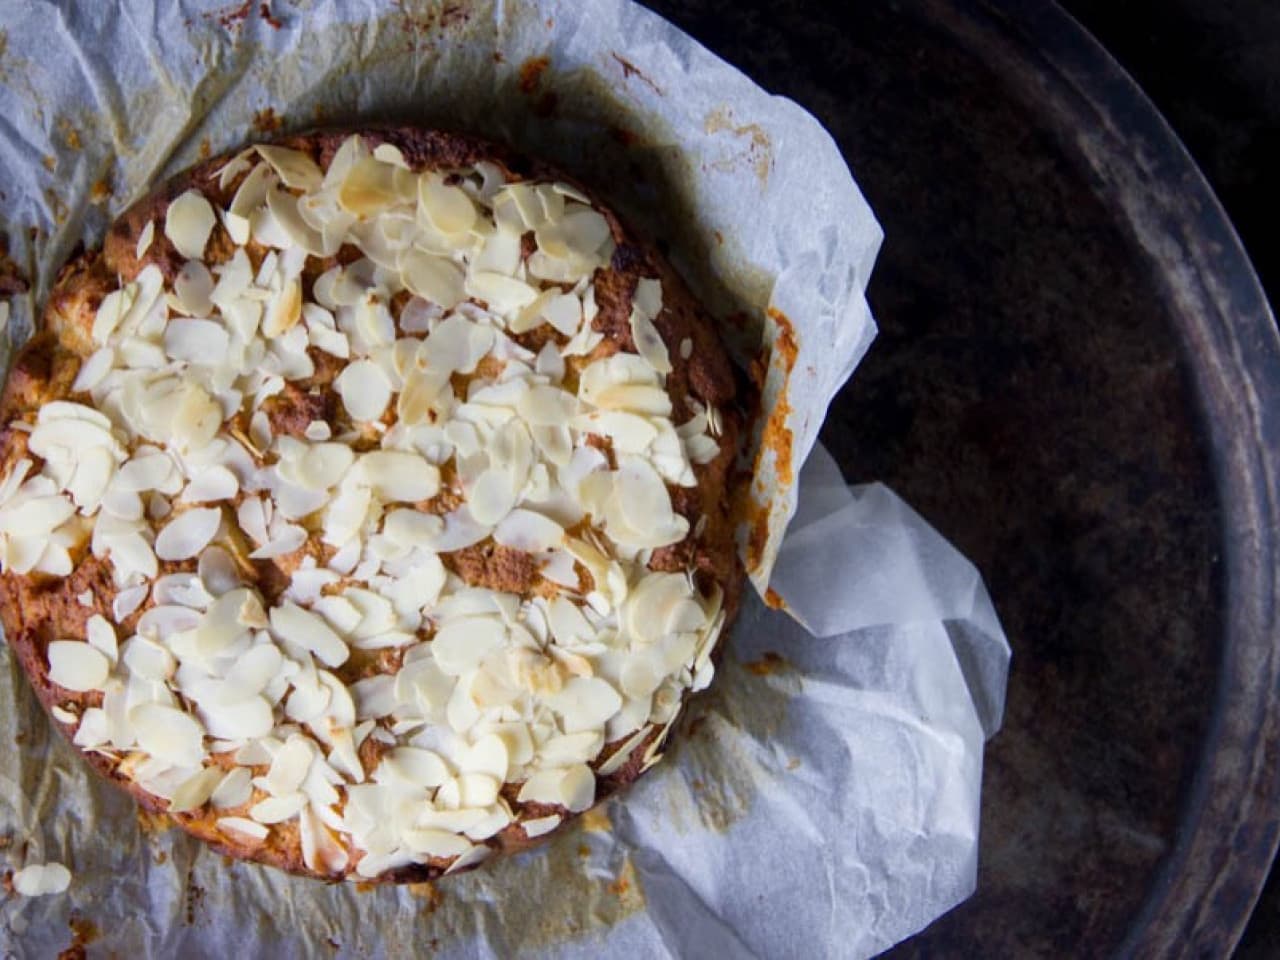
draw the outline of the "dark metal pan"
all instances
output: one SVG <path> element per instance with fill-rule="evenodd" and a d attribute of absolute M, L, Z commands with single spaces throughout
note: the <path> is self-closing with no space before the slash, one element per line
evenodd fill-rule
<path fill-rule="evenodd" d="M 697 1 L 650 4 L 770 88 L 815 111 L 839 141 L 888 235 L 870 290 L 882 335 L 833 409 L 823 437 L 853 481 L 883 479 L 915 505 L 983 570 L 1015 650 L 1005 729 L 988 748 L 979 888 L 972 899 L 894 952 L 900 956 L 1225 956 L 1238 940 L 1275 852 L 1280 807 L 1277 594 L 1277 440 L 1280 435 L 1280 344 L 1270 310 L 1230 223 L 1184 149 L 1141 91 L 1074 21 L 1047 1 L 909 0 L 844 4 Z"/>

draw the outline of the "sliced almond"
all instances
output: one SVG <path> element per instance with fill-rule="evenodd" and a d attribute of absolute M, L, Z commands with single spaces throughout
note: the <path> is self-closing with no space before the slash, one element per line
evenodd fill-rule
<path fill-rule="evenodd" d="M 268 827 L 249 819 L 240 817 L 223 817 L 216 820 L 216 825 L 221 832 L 233 834 L 241 838 L 248 838 L 252 840 L 261 841 L 268 837 L 270 832 Z"/>
<path fill-rule="evenodd" d="M 572 677 L 559 692 L 548 698 L 548 703 L 561 715 L 565 733 L 575 733 L 599 727 L 622 708 L 622 700 L 618 693 L 608 682 L 600 678 Z"/>
<path fill-rule="evenodd" d="M 506 637 L 506 629 L 501 620 L 493 617 L 459 617 L 444 624 L 431 640 L 432 656 L 439 667 L 446 675 L 457 676 L 473 671 L 490 652 L 502 645 Z"/>
<path fill-rule="evenodd" d="M 198 191 L 188 190 L 170 202 L 166 214 L 164 233 L 181 256 L 188 260 L 199 260 L 203 258 L 206 244 L 216 222 L 215 214 L 207 199 Z"/>
<path fill-rule="evenodd" d="M 361 455 L 358 468 L 361 479 L 375 490 L 380 499 L 387 502 L 413 502 L 429 499 L 438 492 L 440 483 L 439 469 L 417 454 L 398 451 L 381 450 Z"/>
<path fill-rule="evenodd" d="M 49 665 L 49 679 L 63 688 L 78 692 L 102 689 L 110 671 L 110 662 L 104 653 L 84 641 L 56 640 L 49 643 L 47 650 Z"/>
<path fill-rule="evenodd" d="M 128 722 L 136 734 L 139 747 L 155 758 L 167 761 L 178 767 L 193 767 L 200 766 L 205 756 L 203 745 L 203 730 L 196 720 L 179 709 L 156 703 L 146 703 L 133 708 L 128 715 Z"/>
<path fill-rule="evenodd" d="M 270 618 L 272 630 L 286 640 L 312 652 L 327 666 L 334 667 L 344 663 L 350 655 L 349 648 L 321 617 L 286 600 L 282 605 L 271 609 Z"/>
<path fill-rule="evenodd" d="M 563 819 L 560 815 L 553 815 L 525 820 L 520 823 L 526 835 L 531 840 L 549 833 L 558 827 Z"/>
<path fill-rule="evenodd" d="M 367 360 L 360 360 L 348 365 L 336 379 L 335 385 L 346 409 L 353 419 L 360 421 L 373 421 L 381 417 L 390 401 L 392 392 L 391 383 L 386 374 L 377 364 Z"/>
<path fill-rule="evenodd" d="M 162 529 L 156 539 L 155 550 L 158 558 L 168 561 L 178 561 L 196 557 L 212 540 L 222 522 L 222 511 L 217 508 L 192 508 L 179 514 Z"/>
<path fill-rule="evenodd" d="M 275 145 L 260 144 L 255 147 L 258 154 L 269 164 L 281 181 L 288 187 L 306 191 L 317 191 L 323 182 L 323 174 L 319 167 L 311 157 L 300 151 Z"/>
<path fill-rule="evenodd" d="M 64 865 L 54 862 L 46 863 L 29 863 L 21 869 L 14 872 L 11 879 L 14 891 L 25 897 L 34 897 L 64 892 L 70 884 L 71 874 Z"/>

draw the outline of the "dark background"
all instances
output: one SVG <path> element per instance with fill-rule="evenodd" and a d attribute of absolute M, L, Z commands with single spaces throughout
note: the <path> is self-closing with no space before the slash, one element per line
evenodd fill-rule
<path fill-rule="evenodd" d="M 1276 182 L 1280 175 L 1280 3 L 1267 0 L 1059 0 L 1113 55 L 1152 99 L 1190 151 L 1235 224 L 1273 306 L 1280 301 L 1280 243 L 1274 242 L 1280 210 Z M 1280 957 L 1280 871 L 1274 869 L 1235 956 L 1240 960 Z"/>

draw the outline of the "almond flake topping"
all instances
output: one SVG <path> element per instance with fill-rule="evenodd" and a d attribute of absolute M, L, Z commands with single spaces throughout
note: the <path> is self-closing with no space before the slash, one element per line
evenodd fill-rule
<path fill-rule="evenodd" d="M 689 337 L 668 343 L 661 280 L 639 280 L 627 313 L 635 352 L 603 350 L 594 280 L 612 261 L 615 224 L 569 184 L 522 182 L 492 162 L 455 170 L 413 171 L 398 146 L 350 137 L 323 168 L 316 153 L 267 144 L 243 151 L 217 174 L 223 207 L 194 189 L 171 201 L 161 223 L 146 223 L 134 252 L 141 261 L 162 235 L 183 260 L 172 284 L 150 263 L 101 299 L 74 389 L 84 402 L 49 401 L 25 430 L 30 454 L 0 475 L 0 568 L 65 577 L 86 552 L 114 578 L 110 618 L 92 613 L 83 634 L 48 643 L 49 679 L 71 693 L 102 692 L 100 707 L 64 701 L 56 713 L 82 749 L 96 749 L 175 812 L 209 812 L 228 841 L 263 844 L 288 823 L 307 868 L 323 875 L 372 877 L 409 864 L 445 859 L 449 873 L 482 862 L 503 829 L 538 838 L 595 802 L 598 778 L 618 771 L 648 741 L 642 765 L 652 765 L 687 693 L 710 682 L 711 654 L 725 618 L 719 588 L 701 588 L 692 574 L 649 570 L 651 552 L 702 535 L 676 507 L 675 488 L 696 486 L 701 466 L 720 456 L 725 417 L 690 395 L 677 413 L 666 379 L 693 351 Z M 14 882 L 38 891 L 66 882 L 51 865 L 18 871 Z M 256 586 L 269 564 L 281 589 L 269 602 Z"/>

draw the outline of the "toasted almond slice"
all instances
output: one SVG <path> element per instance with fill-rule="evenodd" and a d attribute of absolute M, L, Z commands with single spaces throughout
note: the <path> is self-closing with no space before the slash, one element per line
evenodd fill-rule
<path fill-rule="evenodd" d="M 143 703 L 128 711 L 128 722 L 134 731 L 140 748 L 155 758 L 167 761 L 178 767 L 196 767 L 201 765 L 205 756 L 203 744 L 203 729 L 195 719 L 178 709 L 157 703 Z"/>
<path fill-rule="evenodd" d="M 637 309 L 633 309 L 630 315 L 630 329 L 638 352 L 659 374 L 667 374 L 673 371 L 666 346 L 652 320 Z"/>
<path fill-rule="evenodd" d="M 380 419 L 390 401 L 392 392 L 391 382 L 380 366 L 370 360 L 359 360 L 348 365 L 336 379 L 335 385 L 346 409 L 353 419 L 366 422 Z"/>
<path fill-rule="evenodd" d="M 416 853 L 427 856 L 445 858 L 461 856 L 473 848 L 471 842 L 465 838 L 451 832 L 432 828 L 411 827 L 401 831 L 400 836 L 406 847 Z"/>
<path fill-rule="evenodd" d="M 563 819 L 560 815 L 554 814 L 548 816 L 530 819 L 520 822 L 525 834 L 531 840 L 549 833 L 558 827 Z"/>
<path fill-rule="evenodd" d="M 156 539 L 155 550 L 158 558 L 168 561 L 178 561 L 196 557 L 212 540 L 222 522 L 222 511 L 217 508 L 192 508 L 181 513 L 161 530 Z"/>
<path fill-rule="evenodd" d="M 265 787 L 273 796 L 282 797 L 293 794 L 300 789 L 316 755 L 315 748 L 310 740 L 301 735 L 293 735 L 274 757 L 265 778 Z"/>
<path fill-rule="evenodd" d="M 468 294 L 487 303 L 492 311 L 499 313 L 508 313 L 518 310 L 537 299 L 538 291 L 522 281 L 495 272 L 474 272 L 467 278 L 465 289 Z"/>
<path fill-rule="evenodd" d="M 573 677 L 565 683 L 561 690 L 548 698 L 549 705 L 561 715 L 565 733 L 575 733 L 598 728 L 622 708 L 622 699 L 614 688 L 606 681 L 597 677 Z"/>
<path fill-rule="evenodd" d="M 349 860 L 347 852 L 320 821 L 315 807 L 308 807 L 301 812 L 299 820 L 301 846 L 305 865 L 314 872 L 329 874 L 338 874 L 345 870 Z"/>
<path fill-rule="evenodd" d="M 398 269 L 403 283 L 412 292 L 430 303 L 439 305 L 445 309 L 451 309 L 465 298 L 463 274 L 455 264 L 445 258 L 411 248 L 403 252 L 398 259 Z"/>
<path fill-rule="evenodd" d="M 203 503 L 234 499 L 239 490 L 239 481 L 235 474 L 224 466 L 216 464 L 201 469 L 182 491 L 179 502 L 186 503 Z"/>
<path fill-rule="evenodd" d="M 209 800 L 215 789 L 223 779 L 224 771 L 215 765 L 204 768 L 181 783 L 177 788 L 170 799 L 167 811 L 171 813 L 188 812 L 203 806 Z"/>
<path fill-rule="evenodd" d="M 459 617 L 448 621 L 437 631 L 430 644 L 432 655 L 439 668 L 447 675 L 457 676 L 474 671 L 488 654 L 502 645 L 507 635 L 507 630 L 501 620 L 495 617 Z"/>
<path fill-rule="evenodd" d="M 293 328 L 301 318 L 302 301 L 300 282 L 296 277 L 287 281 L 280 293 L 273 301 L 262 323 L 262 331 L 264 338 L 275 339 L 281 337 Z"/>
<path fill-rule="evenodd" d="M 535 553 L 545 552 L 558 546 L 564 541 L 565 531 L 558 523 L 543 515 L 530 510 L 516 509 L 507 514 L 498 524 L 493 535 L 495 542 L 520 551 Z"/>
<path fill-rule="evenodd" d="M 398 747 L 385 754 L 376 773 L 390 776 L 403 783 L 419 787 L 434 788 L 444 784 L 450 777 L 448 766 L 438 754 L 430 750 L 414 747 Z"/>
<path fill-rule="evenodd" d="M 103 654 L 111 664 L 115 664 L 118 658 L 117 636 L 114 628 L 107 619 L 99 614 L 94 614 L 86 621 L 86 640 L 89 645 Z"/>
<path fill-rule="evenodd" d="M 429 170 L 418 177 L 418 196 L 419 208 L 434 227 L 442 233 L 449 235 L 460 234 L 470 230 L 476 219 L 476 209 L 465 191 L 456 186 L 445 185 L 440 174 Z"/>
<path fill-rule="evenodd" d="M 399 451 L 381 450 L 362 454 L 358 467 L 360 478 L 371 487 L 384 502 L 413 502 L 429 499 L 438 492 L 440 481 L 439 469 L 417 454 Z"/>
<path fill-rule="evenodd" d="M 155 233 L 155 224 L 153 220 L 148 220 L 140 232 L 138 240 L 135 249 L 135 256 L 140 261 L 150 248 L 153 242 Z"/>
<path fill-rule="evenodd" d="M 573 336 L 581 326 L 583 315 L 581 300 L 574 294 L 559 294 L 549 299 L 542 309 L 542 318 L 558 331 L 567 336 Z"/>
<path fill-rule="evenodd" d="M 604 735 L 597 729 L 551 737 L 538 747 L 539 764 L 551 767 L 561 767 L 576 763 L 585 763 L 594 759 L 599 753 L 604 744 Z"/>
<path fill-rule="evenodd" d="M 234 834 L 254 840 L 261 841 L 266 839 L 270 832 L 268 827 L 249 819 L 238 817 L 222 817 L 215 822 L 221 832 Z"/>
<path fill-rule="evenodd" d="M 273 608 L 270 613 L 271 629 L 286 640 L 314 653 L 326 666 L 335 667 L 345 662 L 350 655 L 347 645 L 328 625 L 321 617 L 286 600 L 282 605 Z"/>
<path fill-rule="evenodd" d="M 338 191 L 338 201 L 344 209 L 359 217 L 369 217 L 377 214 L 400 199 L 395 180 L 396 167 L 366 155 L 354 163 L 347 172 Z"/>
<path fill-rule="evenodd" d="M 325 233 L 310 227 L 301 214 L 298 198 L 280 189 L 272 189 L 267 192 L 267 206 L 275 222 L 295 246 L 314 256 L 331 256 L 337 251 L 334 241 L 338 236 L 334 233 L 327 239 Z"/>
<path fill-rule="evenodd" d="M 273 169 L 281 181 L 288 187 L 309 192 L 320 190 L 323 179 L 323 172 L 311 157 L 301 151 L 276 145 L 259 144 L 255 146 L 256 151 Z"/>
<path fill-rule="evenodd" d="M 250 817 L 259 823 L 266 824 L 275 824 L 289 820 L 296 816 L 305 806 L 307 802 L 307 797 L 299 792 L 288 796 L 280 797 L 270 797 L 260 801 L 252 806 L 249 811 Z"/>
<path fill-rule="evenodd" d="M 251 770 L 246 767 L 236 767 L 225 773 L 213 790 L 209 799 L 216 808 L 223 809 L 239 807 L 248 802 L 252 797 Z"/>
<path fill-rule="evenodd" d="M 212 207 L 202 194 L 194 190 L 188 190 L 169 203 L 163 231 L 180 255 L 189 260 L 199 260 L 203 258 L 205 246 L 216 221 Z"/>
<path fill-rule="evenodd" d="M 532 775 L 522 786 L 518 796 L 520 802 L 533 802 L 554 804 L 565 807 L 575 813 L 584 811 L 594 803 L 595 779 L 589 767 L 584 764 L 578 764 L 567 768 L 540 770 Z"/>
<path fill-rule="evenodd" d="M 72 386 L 72 393 L 90 391 L 97 387 L 105 378 L 109 374 L 115 363 L 115 349 L 107 345 L 95 351 L 82 365 Z"/>
<path fill-rule="evenodd" d="M 493 778 L 500 784 L 505 782 L 510 764 L 508 749 L 503 738 L 495 734 L 488 734 L 475 742 L 459 759 L 459 767 L 465 773 L 485 774 Z"/>
<path fill-rule="evenodd" d="M 214 279 L 208 268 L 200 260 L 190 260 L 184 264 L 174 281 L 173 287 L 175 298 L 181 311 L 190 316 L 207 316 L 214 310 L 211 296 L 215 287 Z"/>
<path fill-rule="evenodd" d="M 596 770 L 597 776 L 608 776 L 618 771 L 631 759 L 631 755 L 649 733 L 651 728 L 645 724 L 622 743 L 606 761 L 600 764 Z"/>
<path fill-rule="evenodd" d="M 49 679 L 65 689 L 80 692 L 101 689 L 106 681 L 110 671 L 110 662 L 104 653 L 85 642 L 69 640 L 56 640 L 49 643 L 47 650 L 49 665 Z"/>
<path fill-rule="evenodd" d="M 174 319 L 167 323 L 164 334 L 164 349 L 168 358 L 204 366 L 216 366 L 224 360 L 230 345 L 229 333 L 225 327 L 215 321 L 204 319 Z"/>
<path fill-rule="evenodd" d="M 123 319 L 130 311 L 138 295 L 139 287 L 138 283 L 131 283 L 119 289 L 111 291 L 104 297 L 95 313 L 92 329 L 92 335 L 95 342 L 101 345 L 106 343 L 107 339 L 117 328 Z"/>

